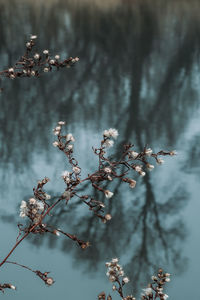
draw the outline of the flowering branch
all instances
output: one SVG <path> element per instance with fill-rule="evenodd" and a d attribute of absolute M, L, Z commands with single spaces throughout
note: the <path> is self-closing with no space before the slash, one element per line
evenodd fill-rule
<path fill-rule="evenodd" d="M 99 148 L 93 148 L 94 154 L 98 156 L 98 166 L 96 171 L 82 179 L 81 176 L 81 168 L 74 156 L 74 145 L 75 139 L 71 133 L 66 134 L 62 134 L 62 129 L 66 122 L 60 120 L 57 125 L 53 130 L 54 134 L 57 136 L 57 140 L 53 142 L 54 146 L 64 153 L 67 158 L 68 162 L 71 167 L 71 171 L 64 171 L 62 177 L 66 186 L 65 190 L 56 201 L 52 204 L 51 196 L 44 191 L 45 185 L 49 182 L 49 178 L 46 177 L 42 180 L 38 182 L 37 186 L 33 190 L 34 198 L 30 198 L 28 202 L 22 200 L 20 208 L 20 217 L 28 219 L 28 225 L 18 224 L 19 232 L 15 243 L 13 247 L 0 264 L 0 268 L 6 263 L 13 252 L 21 243 L 25 239 L 31 234 L 40 234 L 50 233 L 58 236 L 61 234 L 69 238 L 78 244 L 82 249 L 86 249 L 90 245 L 88 241 L 84 241 L 80 239 L 74 234 L 70 234 L 58 228 L 53 227 L 47 223 L 46 218 L 51 216 L 51 211 L 59 204 L 67 205 L 71 199 L 77 197 L 82 203 L 86 204 L 96 217 L 97 216 L 104 224 L 112 218 L 111 214 L 105 212 L 106 205 L 88 194 L 79 194 L 83 189 L 82 184 L 88 182 L 96 191 L 104 194 L 107 199 L 111 198 L 114 194 L 105 187 L 105 183 L 112 181 L 117 178 L 124 182 L 129 184 L 130 188 L 135 188 L 136 182 L 133 178 L 127 177 L 130 171 L 133 171 L 144 177 L 147 169 L 151 171 L 154 167 L 148 160 L 152 157 L 160 166 L 164 161 L 159 156 L 172 156 L 177 153 L 174 151 L 160 151 L 157 153 L 153 153 L 152 148 L 145 148 L 140 152 L 133 151 L 133 144 L 128 144 L 124 145 L 124 150 L 120 159 L 116 161 L 110 159 L 107 155 L 107 149 L 114 145 L 114 141 L 118 136 L 118 130 L 111 128 L 103 132 L 103 137 Z M 43 273 L 39 271 L 34 271 L 30 268 L 17 263 L 12 263 L 34 272 L 47 284 L 51 286 L 54 282 L 52 278 L 51 284 L 48 283 L 48 272 Z M 121 297 L 123 297 L 123 286 L 124 282 L 117 281 L 119 285 L 118 291 Z"/>
<path fill-rule="evenodd" d="M 43 53 L 36 52 L 35 50 L 37 35 L 31 35 L 30 40 L 26 44 L 26 48 L 25 53 L 21 57 L 13 66 L 8 69 L 0 71 L 0 77 L 6 77 L 12 79 L 19 77 L 38 77 L 45 73 L 50 72 L 56 69 L 58 70 L 65 67 L 69 68 L 75 64 L 80 59 L 77 57 L 74 58 L 70 57 L 67 59 L 61 60 L 60 55 L 56 54 L 53 58 L 50 54 L 50 51 L 46 49 L 41 52 Z"/>
<path fill-rule="evenodd" d="M 108 269 L 106 275 L 108 276 L 110 281 L 113 282 L 112 290 L 117 292 L 121 298 L 121 299 L 126 300 L 136 300 L 136 299 L 133 295 L 124 296 L 125 292 L 124 291 L 124 286 L 130 281 L 128 277 L 125 276 L 123 269 L 118 263 L 119 262 L 118 258 L 115 258 L 105 264 Z M 159 269 L 158 272 L 157 276 L 152 276 L 152 283 L 149 284 L 147 288 L 143 289 L 143 293 L 141 295 L 141 300 L 156 300 L 154 299 L 166 300 L 169 296 L 163 292 L 163 288 L 165 284 L 165 283 L 170 281 L 170 274 L 168 273 L 164 273 L 162 269 Z M 101 300 L 105 300 L 106 296 L 105 292 L 103 292 L 98 295 L 98 299 Z M 109 295 L 106 300 L 112 300 L 112 297 Z"/>

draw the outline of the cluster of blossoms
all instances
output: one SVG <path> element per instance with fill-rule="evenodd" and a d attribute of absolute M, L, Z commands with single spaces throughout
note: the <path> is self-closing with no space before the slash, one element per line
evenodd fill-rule
<path fill-rule="evenodd" d="M 28 217 L 32 220 L 34 221 L 34 223 L 38 222 L 40 218 L 41 214 L 41 213 L 44 209 L 44 203 L 41 201 L 39 201 L 34 198 L 30 198 L 28 202 L 22 200 L 20 207 L 20 217 L 24 218 L 25 217 L 27 216 Z"/>
<path fill-rule="evenodd" d="M 112 287 L 113 291 L 119 292 L 118 293 L 123 300 L 137 300 L 132 295 L 124 296 L 123 288 L 125 284 L 126 284 L 130 281 L 128 277 L 126 276 L 125 275 L 124 271 L 121 265 L 119 265 L 119 261 L 118 258 L 113 258 L 111 261 L 106 263 L 107 271 L 106 275 L 107 275 L 110 281 L 113 282 L 113 286 Z"/>
<path fill-rule="evenodd" d="M 111 261 L 106 263 L 106 267 L 108 268 L 106 275 L 107 275 L 110 281 L 114 283 L 112 287 L 113 291 L 119 292 L 118 293 L 122 300 L 136 300 L 135 296 L 130 295 L 126 296 L 124 295 L 124 291 L 123 289 L 125 284 L 129 283 L 129 278 L 125 276 L 123 269 L 119 264 L 119 262 L 118 258 L 113 258 Z M 157 276 L 152 276 L 152 281 L 154 281 L 150 284 L 149 284 L 147 288 L 143 289 L 143 293 L 141 295 L 141 300 L 156 300 L 154 299 L 166 300 L 169 296 L 163 292 L 163 288 L 165 284 L 165 283 L 170 281 L 170 274 L 168 273 L 164 273 L 162 269 L 159 269 L 158 272 Z M 101 300 L 105 300 L 106 296 L 105 292 L 103 292 L 98 295 L 98 299 Z M 106 300 L 112 300 L 112 297 L 109 295 Z"/>
<path fill-rule="evenodd" d="M 169 296 L 163 292 L 163 288 L 165 284 L 166 283 L 170 281 L 170 274 L 168 273 L 164 273 L 162 269 L 159 269 L 158 272 L 157 276 L 152 275 L 152 281 L 154 281 L 150 284 L 149 284 L 147 288 L 143 289 L 143 294 L 142 292 L 141 299 L 144 300 L 155 299 L 159 298 L 161 300 L 166 300 Z"/>
<path fill-rule="evenodd" d="M 104 147 L 110 148 L 111 147 L 114 145 L 114 141 L 110 138 L 116 139 L 117 138 L 119 134 L 118 135 L 118 130 L 114 129 L 115 128 L 111 128 L 109 129 L 104 131 L 103 133 L 104 139 L 104 144 L 103 142 Z"/>
<path fill-rule="evenodd" d="M 26 44 L 26 49 L 25 53 L 15 64 L 15 65 L 6 70 L 0 71 L 0 76 L 3 76 L 12 79 L 19 77 L 38 77 L 44 73 L 50 72 L 54 69 L 58 70 L 65 67 L 69 68 L 79 61 L 78 57 L 73 58 L 71 57 L 67 59 L 61 60 L 59 55 L 57 54 L 52 57 L 49 50 L 45 49 L 40 53 L 34 51 L 37 37 L 37 35 L 31 35 L 29 40 Z"/>
<path fill-rule="evenodd" d="M 33 198 L 30 198 L 27 202 L 23 200 L 20 207 L 20 216 L 23 218 L 27 216 L 29 220 L 28 224 L 18 224 L 19 233 L 15 244 L 8 254 L 0 263 L 0 267 L 7 262 L 11 254 L 22 241 L 31 234 L 39 234 L 50 233 L 59 236 L 61 234 L 69 238 L 79 245 L 82 249 L 86 249 L 91 243 L 79 239 L 76 235 L 65 232 L 46 223 L 46 215 L 49 221 L 52 216 L 51 211 L 56 207 L 58 203 L 62 203 L 66 205 L 75 198 L 88 206 L 90 211 L 105 224 L 113 218 L 110 213 L 105 212 L 106 200 L 112 198 L 114 193 L 107 188 L 108 183 L 116 179 L 129 184 L 130 188 L 135 188 L 136 182 L 133 178 L 127 177 L 129 172 L 133 171 L 142 176 L 145 176 L 144 168 L 151 170 L 155 167 L 148 160 L 154 158 L 159 165 L 161 161 L 160 156 L 172 156 L 177 153 L 174 151 L 160 151 L 157 153 L 153 153 L 152 148 L 145 148 L 140 152 L 133 151 L 133 144 L 125 144 L 121 157 L 117 160 L 113 160 L 106 154 L 109 147 L 113 146 L 114 141 L 119 135 L 117 130 L 113 128 L 103 131 L 103 137 L 98 148 L 93 148 L 94 154 L 98 156 L 98 165 L 95 171 L 83 178 L 82 179 L 81 168 L 74 156 L 74 145 L 75 139 L 72 133 L 63 134 L 64 121 L 59 121 L 53 130 L 56 140 L 52 143 L 56 148 L 63 152 L 68 161 L 71 170 L 66 170 L 61 174 L 65 184 L 65 189 L 55 201 L 48 201 L 52 197 L 44 191 L 44 186 L 50 179 L 46 177 L 37 183 L 37 187 L 33 189 L 34 194 Z M 123 286 L 129 282 L 129 278 L 125 276 L 122 268 L 118 263 L 118 259 L 114 258 L 111 262 L 107 263 L 108 270 L 107 274 L 109 278 L 113 283 L 113 290 L 118 292 L 123 300 L 135 300 L 134 296 L 123 296 Z M 104 194 L 106 199 L 104 203 L 90 195 L 84 193 L 84 185 L 87 181 L 96 191 Z M 13 263 L 32 271 L 44 281 L 49 286 L 53 284 L 53 279 L 47 276 L 48 272 L 43 273 L 39 271 L 34 271 L 27 267 L 17 263 Z M 162 293 L 161 285 L 164 277 L 158 282 L 159 288 L 155 291 L 161 300 L 166 300 L 166 295 Z M 150 299 L 146 293 L 150 293 L 150 287 L 154 292 L 154 284 L 145 290 L 142 299 Z M 106 299 L 112 299 L 110 295 Z"/>

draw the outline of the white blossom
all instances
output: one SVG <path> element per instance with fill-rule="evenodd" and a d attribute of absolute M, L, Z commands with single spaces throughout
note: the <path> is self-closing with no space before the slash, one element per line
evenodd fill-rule
<path fill-rule="evenodd" d="M 112 261 L 112 263 L 118 263 L 119 261 L 119 259 L 117 258 L 113 258 Z"/>
<path fill-rule="evenodd" d="M 31 205 L 35 205 L 37 202 L 38 201 L 34 198 L 30 198 L 29 201 L 30 206 Z"/>
<path fill-rule="evenodd" d="M 132 179 L 130 179 L 129 184 L 129 185 L 131 188 L 135 188 L 136 184 L 136 181 Z"/>
<path fill-rule="evenodd" d="M 130 281 L 128 277 L 124 277 L 123 280 L 123 281 L 125 284 L 129 282 Z"/>
<path fill-rule="evenodd" d="M 106 168 L 105 166 L 104 171 L 109 174 L 112 172 L 111 168 L 107 167 Z"/>
<path fill-rule="evenodd" d="M 154 165 L 152 165 L 148 163 L 147 166 L 147 167 L 150 171 L 154 169 Z"/>
<path fill-rule="evenodd" d="M 37 208 L 42 211 L 44 209 L 44 205 L 43 202 L 39 201 L 37 203 Z"/>
<path fill-rule="evenodd" d="M 65 178 L 70 176 L 70 172 L 66 171 L 63 171 L 62 173 L 62 177 Z"/>
<path fill-rule="evenodd" d="M 47 67 L 45 67 L 43 71 L 45 72 L 49 72 L 49 68 Z"/>
<path fill-rule="evenodd" d="M 73 172 L 74 170 L 75 174 L 79 174 L 81 170 L 79 167 L 75 166 L 74 168 L 73 166 Z"/>
<path fill-rule="evenodd" d="M 47 49 L 43 51 L 43 54 L 47 55 L 49 53 L 49 49 L 48 51 Z"/>
<path fill-rule="evenodd" d="M 106 198 L 111 198 L 114 194 L 114 193 L 108 190 L 106 190 L 104 191 Z"/>
<path fill-rule="evenodd" d="M 48 62 L 51 64 L 54 64 L 55 62 L 56 61 L 52 59 Z"/>
<path fill-rule="evenodd" d="M 35 59 L 39 59 L 40 57 L 41 56 L 37 53 L 35 53 L 34 57 Z"/>
<path fill-rule="evenodd" d="M 14 68 L 10 68 L 7 70 L 11 73 L 14 72 Z"/>
<path fill-rule="evenodd" d="M 45 192 L 45 196 L 46 200 L 50 200 L 51 199 L 51 195 L 50 195 L 46 193 Z"/>
<path fill-rule="evenodd" d="M 143 290 L 146 296 L 147 294 L 147 296 L 151 295 L 153 290 L 151 289 L 153 288 L 148 287 L 150 288 L 147 288 L 143 289 Z"/>
<path fill-rule="evenodd" d="M 138 155 L 138 153 L 134 151 L 129 152 L 131 153 L 131 156 L 135 159 Z"/>
<path fill-rule="evenodd" d="M 31 35 L 31 39 L 34 40 L 32 39 L 37 39 L 37 35 Z"/>
<path fill-rule="evenodd" d="M 62 194 L 63 198 L 64 198 L 68 200 L 69 200 L 71 195 L 70 191 L 66 191 Z"/>
<path fill-rule="evenodd" d="M 157 163 L 161 165 L 162 164 L 164 163 L 164 160 L 160 158 L 158 158 L 157 161 Z"/>
<path fill-rule="evenodd" d="M 151 148 L 147 148 L 146 150 L 145 148 L 145 153 L 147 156 L 151 156 L 152 152 L 153 152 Z"/>
<path fill-rule="evenodd" d="M 55 231 L 55 235 L 60 236 L 60 232 L 56 230 Z"/>
<path fill-rule="evenodd" d="M 59 121 L 58 124 L 61 125 L 65 125 L 65 121 Z"/>
<path fill-rule="evenodd" d="M 165 278 L 166 283 L 167 282 L 170 282 L 170 278 Z"/>
<path fill-rule="evenodd" d="M 109 139 L 105 140 L 103 145 L 108 148 L 112 147 L 114 145 L 114 141 Z"/>
<path fill-rule="evenodd" d="M 136 173 L 137 172 L 141 172 L 142 170 L 141 166 L 137 165 L 135 168 Z"/>
<path fill-rule="evenodd" d="M 119 134 L 118 132 L 119 131 L 113 128 L 111 128 L 109 129 L 104 131 L 103 135 L 106 137 L 111 137 L 115 139 L 117 138 Z"/>
<path fill-rule="evenodd" d="M 144 171 L 141 171 L 140 174 L 140 176 L 144 177 L 146 174 Z"/>
<path fill-rule="evenodd" d="M 53 144 L 54 147 L 58 147 L 59 146 L 59 142 L 58 141 L 54 141 Z"/>
<path fill-rule="evenodd" d="M 67 143 L 69 141 L 75 142 L 75 139 L 71 133 L 70 133 L 68 134 L 67 134 L 66 139 Z"/>
<path fill-rule="evenodd" d="M 68 150 L 73 150 L 73 145 L 71 144 L 70 143 L 67 147 Z"/>
<path fill-rule="evenodd" d="M 57 60 L 60 59 L 60 55 L 55 55 L 55 59 Z"/>
<path fill-rule="evenodd" d="M 106 214 L 105 217 L 106 220 L 108 221 L 112 219 L 112 216 L 110 214 Z"/>

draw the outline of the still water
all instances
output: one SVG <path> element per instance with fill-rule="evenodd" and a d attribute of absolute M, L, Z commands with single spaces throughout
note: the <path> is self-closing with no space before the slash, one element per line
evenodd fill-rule
<path fill-rule="evenodd" d="M 52 287 L 48 288 L 32 273 L 11 265 L 5 265 L 1 270 L 1 282 L 11 282 L 18 287 L 17 291 L 6 291 L 4 299 L 75 299 L 95 300 L 100 291 L 111 292 L 111 286 L 106 277 L 104 263 L 113 257 L 119 257 L 131 282 L 127 287 L 128 291 L 138 296 L 156 269 L 162 267 L 173 275 L 166 291 L 172 300 L 199 300 L 199 258 L 200 248 L 199 231 L 200 221 L 199 184 L 200 126 L 199 122 L 200 112 L 200 36 L 199 1 L 146 0 L 121 1 L 58 0 L 44 1 L 0 1 L 0 69 L 10 67 L 23 52 L 26 39 L 31 34 L 38 34 L 38 49 L 51 49 L 52 53 L 68 56 L 79 56 L 80 60 L 76 67 L 46 75 L 39 79 L 2 80 L 4 90 L 0 97 L 0 188 L 0 218 L 1 232 L 0 255 L 2 259 L 14 243 L 17 233 L 16 224 L 21 221 L 19 217 L 19 203 L 32 195 L 32 189 L 38 180 L 47 175 L 51 180 L 46 191 L 55 197 L 65 188 L 59 174 L 68 167 L 62 154 L 52 146 L 53 139 L 52 130 L 58 120 L 67 121 L 67 131 L 72 132 L 76 139 L 75 154 L 85 174 L 95 169 L 97 162 L 92 152 L 92 146 L 97 146 L 103 130 L 112 127 L 119 129 L 120 136 L 112 152 L 117 158 L 123 143 L 131 141 L 139 151 L 146 143 L 156 151 L 161 149 L 178 151 L 179 155 L 165 160 L 165 165 L 157 167 L 143 178 L 137 178 L 137 188 L 130 191 L 118 182 L 112 184 L 115 196 L 107 202 L 107 208 L 113 217 L 110 223 L 102 224 L 84 205 L 69 206 L 65 214 L 57 210 L 52 218 L 54 224 L 91 242 L 91 247 L 83 252 L 73 242 L 62 237 L 35 236 L 21 244 L 12 256 L 12 260 L 42 271 L 50 271 L 56 282 Z"/>

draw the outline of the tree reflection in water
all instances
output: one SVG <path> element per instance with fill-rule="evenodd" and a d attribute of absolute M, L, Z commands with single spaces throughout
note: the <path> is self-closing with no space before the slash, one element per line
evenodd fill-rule
<path fill-rule="evenodd" d="M 1 149 L 1 187 L 5 190 L 5 181 L 13 169 L 16 174 L 32 172 L 33 155 L 44 151 L 48 160 L 55 168 L 56 162 L 52 163 L 50 148 L 51 144 L 49 130 L 56 121 L 64 118 L 76 134 L 82 127 L 87 133 L 88 127 L 99 133 L 99 128 L 116 127 L 120 130 L 121 142 L 133 141 L 140 148 L 149 143 L 153 148 L 174 147 L 182 143 L 181 138 L 198 106 L 199 88 L 197 82 L 199 67 L 198 63 L 200 47 L 200 22 L 198 16 L 198 1 L 169 1 L 163 5 L 158 1 L 117 1 L 115 5 L 111 0 L 109 6 L 92 5 L 87 1 L 83 3 L 66 0 L 52 1 L 42 9 L 42 4 L 29 1 L 22 5 L 14 1 L 0 1 L 0 63 L 3 68 L 11 65 L 22 52 L 26 34 L 33 33 L 38 34 L 39 49 L 48 46 L 56 52 L 79 56 L 81 60 L 75 69 L 45 76 L 39 79 L 4 81 L 4 92 L 0 95 Z M 75 259 L 83 263 L 88 272 L 97 268 L 98 263 L 115 255 L 126 257 L 129 274 L 136 281 L 150 275 L 155 266 L 169 264 L 181 270 L 185 263 L 181 249 L 185 235 L 184 221 L 175 217 L 187 202 L 187 188 L 183 189 L 181 183 L 175 182 L 171 193 L 158 192 L 159 178 L 151 173 L 144 178 L 143 182 L 139 183 L 136 192 L 131 193 L 119 184 L 113 186 L 116 196 L 108 205 L 114 219 L 108 225 L 100 224 L 90 213 L 84 213 L 78 204 L 72 204 L 66 217 L 63 211 L 58 211 L 54 219 L 55 224 L 66 224 L 66 230 L 79 233 L 80 238 L 91 240 L 92 247 L 83 253 L 67 240 L 62 242 L 61 249 L 66 252 L 72 249 Z M 199 149 L 196 145 L 198 134 L 193 140 L 195 159 L 198 159 Z M 49 237 L 49 247 L 55 247 L 58 239 Z M 39 246 L 43 240 L 33 239 L 30 241 Z M 166 187 L 170 180 L 167 176 Z M 87 153 L 83 153 L 83 157 L 87 157 Z M 22 186 L 26 184 L 22 179 Z"/>

